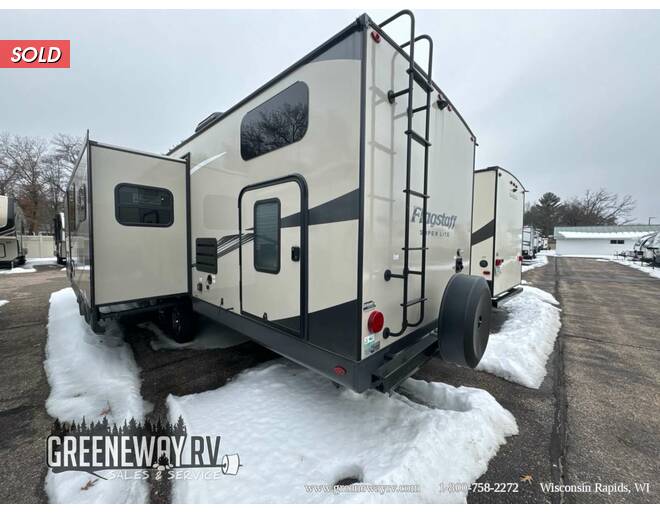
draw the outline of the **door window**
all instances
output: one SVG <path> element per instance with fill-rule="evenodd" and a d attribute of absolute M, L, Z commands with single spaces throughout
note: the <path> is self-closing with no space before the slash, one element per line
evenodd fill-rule
<path fill-rule="evenodd" d="M 254 206 L 254 266 L 257 271 L 275 274 L 279 273 L 280 269 L 280 203 L 278 199 L 270 199 L 256 202 Z"/>

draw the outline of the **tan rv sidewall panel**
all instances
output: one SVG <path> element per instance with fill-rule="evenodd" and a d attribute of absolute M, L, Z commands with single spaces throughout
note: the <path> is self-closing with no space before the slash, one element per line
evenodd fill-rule
<path fill-rule="evenodd" d="M 313 209 L 359 188 L 359 163 L 360 61 L 352 59 L 334 59 L 309 63 L 297 69 L 176 151 L 175 155 L 181 157 L 190 152 L 191 158 L 191 246 L 194 252 L 196 238 L 211 237 L 218 239 L 238 233 L 238 195 L 247 186 L 295 174 L 301 175 L 306 182 L 308 194 L 308 209 Z M 357 296 L 357 266 L 358 220 L 310 225 L 308 232 L 309 266 L 308 309 L 311 313 L 355 300 Z M 298 81 L 306 83 L 309 90 L 309 119 L 307 131 L 300 141 L 245 161 L 240 154 L 240 125 L 245 114 Z M 239 255 L 237 249 L 218 258 L 218 274 L 212 278 L 212 285 L 199 291 L 193 286 L 193 295 L 209 303 L 240 313 L 239 274 Z M 193 283 L 205 282 L 209 274 L 193 269 Z M 275 299 L 282 293 L 275 289 L 262 289 L 260 294 Z M 281 259 L 290 259 L 290 247 L 281 246 Z M 243 249 L 249 253 L 253 249 L 247 245 Z"/>
<path fill-rule="evenodd" d="M 472 234 L 494 220 L 495 216 L 495 180 L 496 176 L 495 171 L 482 171 L 474 174 L 473 205 Z M 492 282 L 494 264 L 493 259 L 494 231 L 492 236 L 476 244 L 472 248 L 471 261 L 471 275 L 480 276 Z M 480 267 L 481 260 L 487 263 L 486 267 Z"/>
<path fill-rule="evenodd" d="M 372 305 L 384 314 L 385 326 L 396 332 L 401 328 L 402 318 L 403 282 L 399 279 L 384 280 L 383 274 L 388 268 L 394 273 L 402 273 L 405 226 L 410 225 L 410 247 L 421 247 L 421 219 L 422 199 L 411 196 L 410 220 L 406 219 L 404 194 L 406 170 L 406 95 L 399 97 L 393 106 L 387 101 L 387 91 L 407 88 L 407 61 L 384 39 L 378 44 L 367 38 L 366 133 L 364 216 L 363 304 Z M 474 143 L 468 130 L 455 112 L 447 108 L 441 110 L 433 102 L 430 113 L 430 133 L 428 203 L 427 212 L 430 217 L 427 226 L 426 298 L 425 313 L 422 325 L 436 322 L 446 284 L 455 273 L 457 250 L 463 258 L 464 273 L 468 273 L 470 253 L 472 177 L 474 166 Z M 371 337 L 366 327 L 370 309 L 363 311 L 362 341 L 362 357 L 395 342 L 399 337 L 382 338 L 382 333 Z M 423 147 L 413 141 L 411 188 L 418 191 L 423 190 Z M 409 279 L 408 301 L 420 297 L 420 277 L 411 275 Z M 421 266 L 421 251 L 411 251 L 409 268 L 418 271 Z M 424 112 L 415 115 L 413 129 L 420 134 L 424 134 Z M 426 95 L 416 84 L 414 96 L 415 108 L 425 102 Z M 412 323 L 419 321 L 419 305 L 408 309 L 408 321 Z M 404 335 L 415 329 L 409 328 Z"/>
<path fill-rule="evenodd" d="M 187 292 L 187 272 L 185 163 L 92 145 L 91 150 L 93 197 L 95 301 L 97 305 L 178 294 Z M 173 224 L 168 227 L 128 226 L 120 224 L 115 217 L 115 187 L 122 183 L 141 185 L 164 188 L 172 192 L 174 205 Z"/>
<path fill-rule="evenodd" d="M 73 272 L 71 280 L 88 306 L 92 305 L 91 290 L 91 268 L 90 245 L 90 214 L 91 206 L 89 201 L 88 178 L 88 158 L 89 146 L 86 146 L 81 156 L 69 185 L 69 189 L 74 199 L 74 205 L 70 209 L 67 201 L 67 212 L 71 212 L 76 220 L 69 221 L 70 241 L 70 268 Z M 84 189 L 84 194 L 87 199 L 87 204 L 84 213 L 79 207 L 80 193 Z M 79 219 L 84 215 L 84 219 Z"/>
<path fill-rule="evenodd" d="M 493 293 L 498 295 L 520 284 L 522 277 L 522 263 L 519 258 L 522 254 L 522 228 L 524 204 L 524 189 L 517 179 L 505 170 L 500 169 L 498 173 L 496 232 L 496 257 L 503 260 L 496 277 Z"/>

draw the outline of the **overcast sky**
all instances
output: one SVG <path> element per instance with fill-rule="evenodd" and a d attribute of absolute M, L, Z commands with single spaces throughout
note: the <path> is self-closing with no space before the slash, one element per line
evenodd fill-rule
<path fill-rule="evenodd" d="M 660 12 L 573 11 L 416 11 L 419 30 L 430 34 L 435 42 L 434 78 L 460 111 L 478 138 L 477 167 L 499 164 L 520 177 L 533 199 L 550 190 L 565 198 L 602 187 L 620 194 L 632 194 L 637 202 L 636 219 L 646 224 L 648 216 L 660 216 Z M 360 11 L 0 11 L 0 32 L 2 39 L 70 39 L 73 47 L 70 70 L 0 69 L 0 131 L 46 137 L 58 132 L 81 134 L 88 128 L 95 140 L 161 153 L 193 132 L 194 126 L 210 112 L 227 109 L 355 19 Z M 375 20 L 385 19 L 389 12 L 369 12 Z"/>

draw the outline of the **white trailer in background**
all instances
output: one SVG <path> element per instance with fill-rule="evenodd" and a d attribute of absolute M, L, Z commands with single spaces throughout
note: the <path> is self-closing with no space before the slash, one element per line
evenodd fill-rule
<path fill-rule="evenodd" d="M 541 230 L 537 228 L 535 228 L 534 245 L 535 253 L 539 253 L 543 248 L 543 238 Z"/>
<path fill-rule="evenodd" d="M 191 136 L 171 150 L 161 162 L 178 169 L 167 184 L 162 182 L 165 172 L 147 174 L 159 156 L 141 156 L 88 144 L 89 170 L 76 180 L 89 182 L 93 231 L 83 227 L 81 273 L 72 279 L 92 316 L 103 316 L 103 307 L 135 301 L 135 297 L 166 298 L 193 291 L 172 308 L 182 311 L 191 299 L 193 308 L 181 317 L 171 316 L 168 304 L 158 306 L 160 314 L 172 320 L 175 333 L 194 319 L 193 311 L 235 330 L 278 353 L 356 391 L 393 389 L 433 356 L 475 368 L 488 342 L 491 308 L 489 287 L 483 278 L 469 275 L 472 185 L 476 139 L 456 109 L 431 78 L 432 42 L 430 36 L 414 34 L 414 15 L 403 10 L 379 25 L 364 15 L 236 105 L 204 120 Z M 134 202 L 112 193 L 122 183 L 166 189 L 175 192 L 187 164 L 190 170 L 189 235 L 179 231 L 167 242 L 154 240 L 165 228 L 120 226 L 112 201 Z M 410 38 L 396 44 L 382 28 L 399 17 L 409 17 Z M 416 63 L 414 48 L 427 45 L 430 63 Z M 193 264 L 184 257 L 187 248 L 194 251 Z M 109 276 L 119 270 L 124 274 L 111 283 Z M 116 159 L 130 160 L 131 168 Z M 168 292 L 161 289 L 174 280 Z"/>
<path fill-rule="evenodd" d="M 641 250 L 642 254 L 641 259 L 644 262 L 651 264 L 655 264 L 660 253 L 660 231 L 655 233 L 651 234 L 641 246 Z"/>
<path fill-rule="evenodd" d="M 70 178 L 66 194 L 66 228 L 68 240 L 68 276 L 77 297 L 81 313 L 96 332 L 103 332 L 103 319 L 141 310 L 156 309 L 186 301 L 190 292 L 190 255 L 189 250 L 188 195 L 189 175 L 186 161 L 178 159 L 105 145 L 92 141 L 88 137 Z"/>
<path fill-rule="evenodd" d="M 24 219 L 20 208 L 16 200 L 12 197 L 0 195 L 0 267 L 8 267 L 19 266 L 25 264 L 27 251 L 23 245 Z"/>
<path fill-rule="evenodd" d="M 535 244 L 535 228 L 532 226 L 523 226 L 522 231 L 522 255 L 524 259 L 532 259 L 536 257 Z"/>
<path fill-rule="evenodd" d="M 480 276 L 486 279 L 491 290 L 492 302 L 494 307 L 521 292 L 520 284 L 522 279 L 522 233 L 525 190 L 520 181 L 511 172 L 496 166 L 474 171 L 471 249 L 470 271 L 472 275 Z"/>

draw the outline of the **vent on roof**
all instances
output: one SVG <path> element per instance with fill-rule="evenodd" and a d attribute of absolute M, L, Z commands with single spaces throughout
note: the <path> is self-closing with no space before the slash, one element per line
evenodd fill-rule
<path fill-rule="evenodd" d="M 201 121 L 196 127 L 195 129 L 195 133 L 196 133 L 202 130 L 211 124 L 215 121 L 222 116 L 223 112 L 214 112 Z"/>

